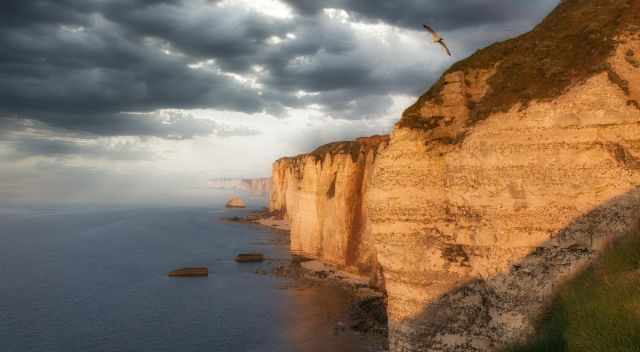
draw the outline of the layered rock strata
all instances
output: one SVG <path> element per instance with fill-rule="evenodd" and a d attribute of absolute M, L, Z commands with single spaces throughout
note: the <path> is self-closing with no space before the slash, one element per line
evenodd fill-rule
<path fill-rule="evenodd" d="M 566 0 L 531 33 L 490 47 L 453 66 L 418 102 L 407 110 L 392 133 L 389 145 L 378 155 L 367 196 L 369 221 L 379 262 L 383 268 L 388 300 L 391 351 L 493 351 L 533 334 L 533 321 L 541 311 L 554 287 L 595 258 L 607 242 L 637 226 L 640 215 L 640 72 L 637 64 L 640 53 L 640 1 Z"/>
<path fill-rule="evenodd" d="M 352 268 L 364 274 L 372 274 L 374 281 L 377 265 L 375 252 L 367 220 L 368 216 L 368 209 L 364 201 L 367 195 L 373 166 L 378 154 L 387 144 L 388 136 L 374 136 L 353 141 L 333 143 L 320 147 L 311 153 L 277 160 L 273 166 L 273 186 L 270 198 L 270 210 L 288 220 L 291 228 L 291 249 L 305 255 L 321 259 L 344 268 Z"/>

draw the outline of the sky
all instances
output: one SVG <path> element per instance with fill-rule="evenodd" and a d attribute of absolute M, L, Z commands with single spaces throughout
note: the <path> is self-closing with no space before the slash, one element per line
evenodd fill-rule
<path fill-rule="evenodd" d="M 31 0 L 3 0 L 0 5 L 0 207 L 3 201 L 101 200 L 114 201 L 169 198 L 181 192 L 198 193 L 209 178 L 270 176 L 272 162 L 281 157 L 310 151 L 323 143 L 389 132 L 401 115 L 450 65 L 495 41 L 511 38 L 534 27 L 560 0 L 397 0 Z M 442 34 L 454 54 L 450 59 L 422 28 L 426 22 Z"/>

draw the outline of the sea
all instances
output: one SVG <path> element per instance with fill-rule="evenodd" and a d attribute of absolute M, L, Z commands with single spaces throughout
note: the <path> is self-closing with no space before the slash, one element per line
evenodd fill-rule
<path fill-rule="evenodd" d="M 344 352 L 379 351 L 363 334 L 337 329 L 348 317 L 348 292 L 333 285 L 307 285 L 288 278 L 256 274 L 259 269 L 267 269 L 265 263 L 236 263 L 233 259 L 238 252 L 256 251 L 264 253 L 272 264 L 281 261 L 285 266 L 290 260 L 287 234 L 258 226 L 224 222 L 222 218 L 246 215 L 248 211 L 264 206 L 264 199 L 245 196 L 250 209 L 224 209 L 226 193 L 219 193 L 196 205 L 170 203 L 137 205 L 105 204 L 0 204 L 0 352 L 146 351 L 313 352 L 327 351 Z M 207 266 L 210 272 L 207 278 L 173 278 L 166 275 L 169 271 L 188 266 Z"/>

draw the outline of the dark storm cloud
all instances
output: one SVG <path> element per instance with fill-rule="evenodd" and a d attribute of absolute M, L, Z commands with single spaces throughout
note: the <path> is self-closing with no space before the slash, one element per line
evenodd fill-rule
<path fill-rule="evenodd" d="M 558 2 L 554 0 L 531 1 L 525 0 L 494 0 L 490 1 L 468 0 L 435 1 L 403 0 L 390 1 L 386 0 L 327 0 L 323 1 L 309 0 L 283 0 L 302 14 L 309 15 L 315 14 L 326 8 L 337 8 L 352 11 L 367 20 L 380 21 L 394 25 L 416 29 L 421 28 L 421 24 L 428 23 L 444 31 L 491 24 L 508 22 L 523 18 L 531 18 L 547 11 L 550 5 Z"/>
<path fill-rule="evenodd" d="M 35 2 L 13 1 L 3 2 L 0 6 L 0 44 L 3 48 L 0 57 L 0 117 L 19 116 L 43 121 L 52 126 L 87 131 L 100 134 L 130 134 L 137 131 L 143 134 L 192 136 L 202 134 L 188 129 L 197 126 L 183 122 L 164 125 L 177 128 L 176 133 L 145 133 L 151 126 L 122 112 L 149 111 L 166 108 L 212 108 L 253 113 L 262 111 L 273 102 L 264 102 L 256 91 L 219 72 L 190 69 L 187 65 L 195 60 L 185 55 L 167 55 L 161 51 L 161 47 L 144 33 L 131 32 L 123 25 L 105 18 L 110 10 L 96 1 L 68 1 L 54 2 L 41 1 Z M 160 1 L 117 2 L 109 3 L 116 9 L 121 2 L 123 8 L 133 7 L 137 9 L 155 8 L 162 5 Z M 203 130 L 211 130 L 210 126 L 200 124 Z"/>
<path fill-rule="evenodd" d="M 57 157 L 62 157 L 77 156 L 94 159 L 100 159 L 124 161 L 141 160 L 150 160 L 155 156 L 148 151 L 139 149 L 135 144 L 129 143 L 122 143 L 114 145 L 108 145 L 97 143 L 81 143 L 70 141 L 55 139 L 33 138 L 21 138 L 11 143 L 12 150 L 8 157 L 12 160 L 19 160 L 28 158 L 34 156 Z"/>
<path fill-rule="evenodd" d="M 105 117 L 91 124 L 85 124 L 82 122 L 75 122 L 83 130 L 91 133 L 98 134 L 125 136 L 158 137 L 160 138 L 180 140 L 201 136 L 214 135 L 219 137 L 250 136 L 261 134 L 258 130 L 242 126 L 229 126 L 212 120 L 196 118 L 189 114 L 174 112 L 170 113 L 166 113 L 162 116 L 133 114 L 122 114 L 115 116 Z"/>
<path fill-rule="evenodd" d="M 264 41 L 274 35 L 283 36 L 294 27 L 294 23 L 259 15 L 255 11 L 239 8 L 232 9 L 213 6 L 205 6 L 196 2 L 187 1 L 126 11 L 116 7 L 106 13 L 107 17 L 115 21 L 137 35 L 151 36 L 163 39 L 170 43 L 177 49 L 194 57 L 211 58 L 216 58 L 224 70 L 241 71 L 248 70 L 255 62 L 256 57 L 265 47 Z"/>
<path fill-rule="evenodd" d="M 287 108 L 302 108 L 314 104 L 331 116 L 339 118 L 366 118 L 379 116 L 389 109 L 391 94 L 417 95 L 429 85 L 443 67 L 435 67 L 425 57 L 424 64 L 403 60 L 408 53 L 379 51 L 362 43 L 350 25 L 328 19 L 321 10 L 325 7 L 341 8 L 363 20 L 415 28 L 425 20 L 445 31 L 459 30 L 476 26 L 532 22 L 546 12 L 556 0 L 538 2 L 501 0 L 492 2 L 466 0 L 452 1 L 349 1 L 345 0 L 313 1 L 286 1 L 297 11 L 297 15 L 284 19 L 267 16 L 249 8 L 231 5 L 218 1 L 192 0 L 175 1 L 163 0 L 41 0 L 37 1 L 5 0 L 0 3 L 0 114 L 0 129 L 18 128 L 1 121 L 10 117 L 37 120 L 51 127 L 100 135 L 135 135 L 168 138 L 189 138 L 209 134 L 256 134 L 255 130 L 233 131 L 202 120 L 185 117 L 162 123 L 130 112 L 151 112 L 161 109 L 207 108 L 254 113 L 265 111 L 274 114 L 284 114 Z M 187 65 L 213 59 L 211 67 L 195 70 Z M 242 82 L 246 77 L 258 76 L 259 89 Z M 283 41 L 275 46 L 268 43 L 275 36 Z M 298 91 L 318 93 L 313 95 L 297 96 Z M 256 65 L 261 66 L 262 74 L 255 73 Z"/>

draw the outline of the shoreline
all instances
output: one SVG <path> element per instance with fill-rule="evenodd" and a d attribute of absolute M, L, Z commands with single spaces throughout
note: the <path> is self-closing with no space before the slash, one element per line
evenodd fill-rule
<path fill-rule="evenodd" d="M 385 343 L 388 337 L 388 331 L 386 313 L 386 294 L 381 290 L 371 287 L 367 276 L 359 275 L 317 258 L 291 253 L 291 260 L 285 263 L 268 259 L 264 262 L 269 268 L 256 269 L 255 273 L 259 275 L 267 275 L 295 280 L 303 284 L 316 285 L 332 285 L 344 290 L 352 297 L 349 304 L 350 318 L 349 326 L 342 324 L 336 325 L 336 330 L 343 330 L 348 328 L 358 333 L 384 339 Z M 252 211 L 244 217 L 223 218 L 222 220 L 230 223 L 241 224 L 248 224 L 266 228 L 279 232 L 289 234 L 291 229 L 287 221 L 266 210 Z"/>
<path fill-rule="evenodd" d="M 295 261 L 299 262 L 302 270 L 308 273 L 312 277 L 318 278 L 322 280 L 339 282 L 348 287 L 361 288 L 366 288 L 370 291 L 375 292 L 375 295 L 384 295 L 384 292 L 376 288 L 371 287 L 369 283 L 370 277 L 358 274 L 321 259 L 303 254 L 292 253 L 293 257 L 297 258 Z M 290 233 L 291 229 L 289 223 L 284 219 L 280 219 L 271 212 L 264 210 L 252 211 L 244 217 L 223 218 L 223 220 L 231 223 L 248 224 L 252 224 L 283 232 Z"/>

